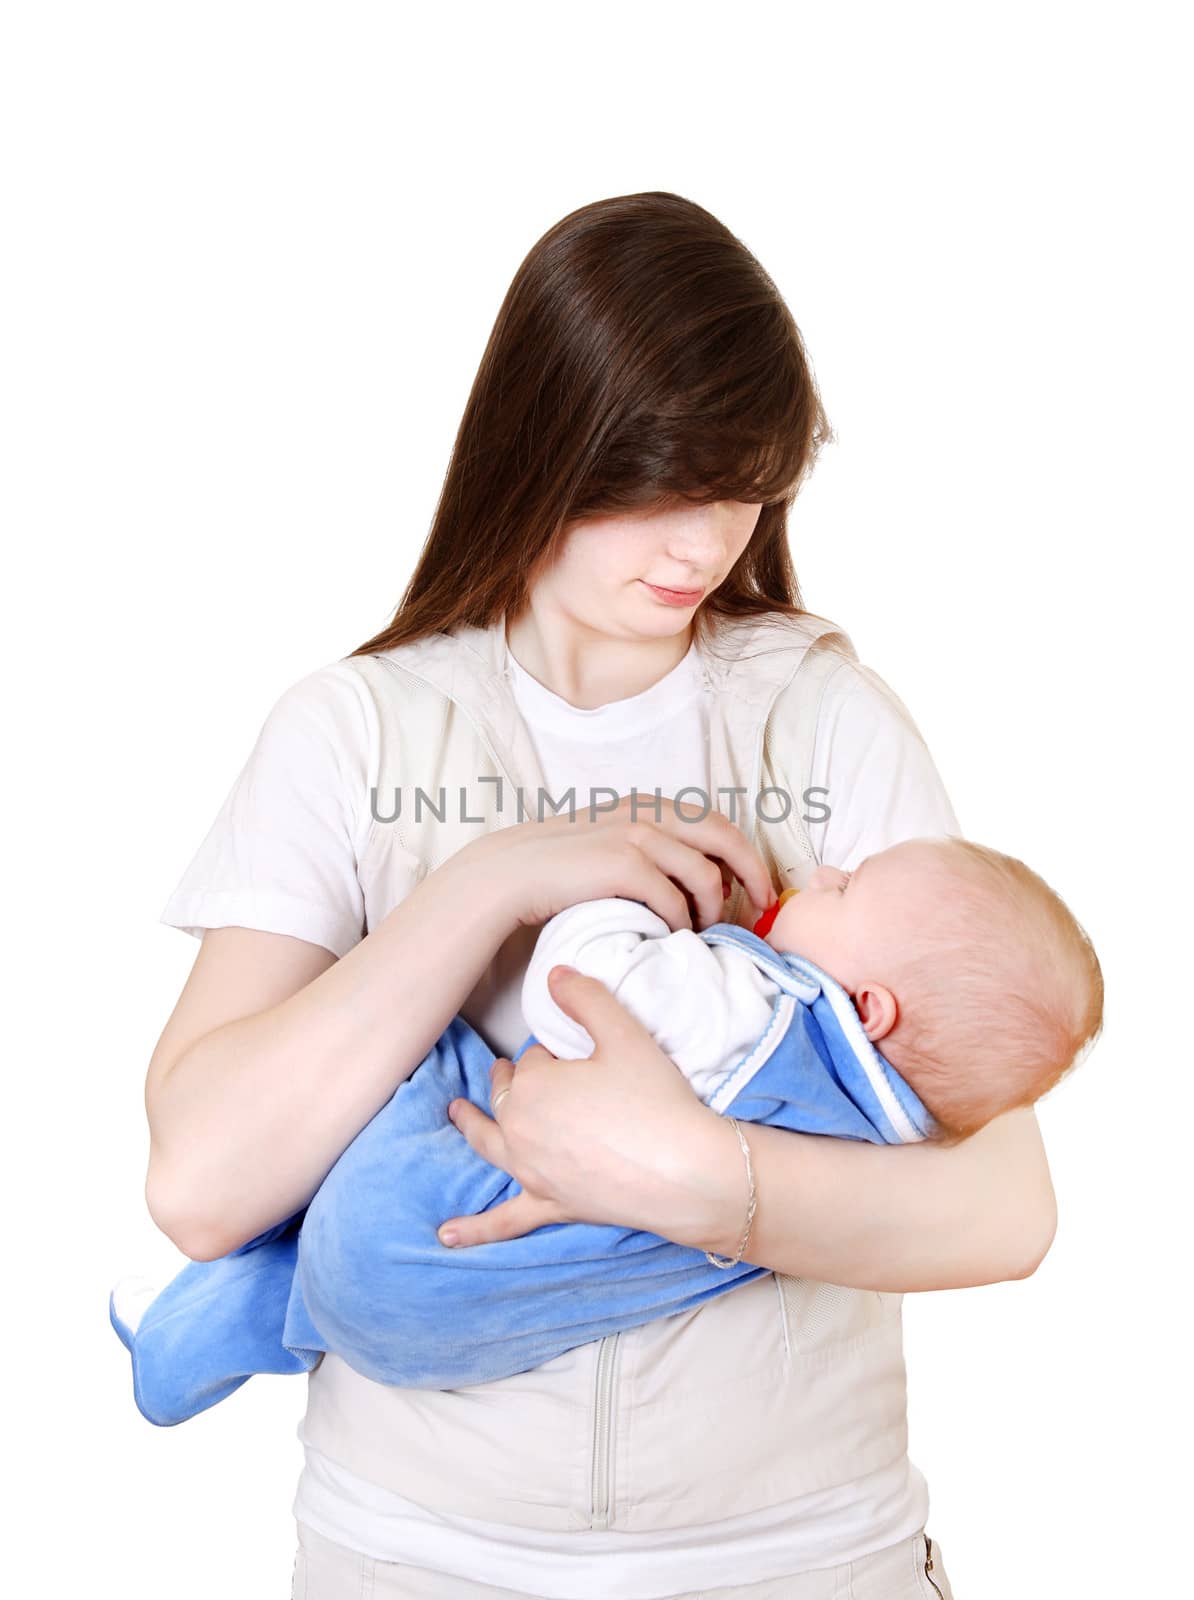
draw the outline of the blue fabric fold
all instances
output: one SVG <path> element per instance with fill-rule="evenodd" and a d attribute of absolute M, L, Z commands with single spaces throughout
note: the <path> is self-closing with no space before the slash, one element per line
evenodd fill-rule
<path fill-rule="evenodd" d="M 189 1262 L 149 1305 L 134 1332 L 122 1321 L 110 1296 L 108 1318 L 132 1357 L 135 1402 L 150 1422 L 170 1426 L 218 1403 L 254 1374 L 308 1372 L 329 1349 L 364 1376 L 388 1385 L 449 1389 L 484 1383 L 529 1370 L 583 1343 L 697 1306 L 769 1271 L 746 1262 L 717 1269 L 697 1250 L 640 1230 L 577 1222 L 547 1225 L 521 1238 L 453 1249 L 440 1244 L 436 1231 L 447 1217 L 483 1212 L 521 1192 L 518 1182 L 475 1152 L 446 1116 L 450 1101 L 464 1097 L 490 1111 L 489 1076 L 494 1054 L 473 1027 L 458 1015 L 408 1079 L 347 1147 L 305 1209 L 214 1262 Z M 802 958 L 777 952 L 747 929 L 720 922 L 699 936 L 745 950 L 779 986 L 770 1020 L 748 1053 L 732 1064 L 705 1103 L 721 1114 L 798 1131 L 880 1143 L 912 1142 L 929 1134 L 933 1121 L 914 1092 L 866 1037 L 849 997 L 830 976 Z M 511 1059 L 517 1061 L 536 1040 L 531 1034 Z"/>

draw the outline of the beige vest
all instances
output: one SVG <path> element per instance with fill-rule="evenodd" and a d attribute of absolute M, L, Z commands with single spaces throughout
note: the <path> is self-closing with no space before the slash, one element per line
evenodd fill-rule
<path fill-rule="evenodd" d="M 311 1372 L 302 1439 L 360 1476 L 438 1511 L 546 1530 L 662 1530 L 731 1517 L 850 1480 L 891 1463 L 906 1451 L 906 1400 L 899 1295 L 860 1291 L 770 1273 L 692 1309 L 579 1347 L 528 1372 L 491 1383 L 447 1391 L 393 1388 L 364 1379 L 331 1353 Z M 504 619 L 487 628 L 466 627 L 346 663 L 360 673 L 376 708 L 379 732 L 375 818 L 358 868 L 370 931 L 424 876 L 480 832 L 529 820 L 546 785 L 504 668 Z M 824 796 L 805 801 L 821 692 L 829 676 L 855 655 L 849 641 L 820 618 L 771 618 L 723 624 L 714 650 L 699 652 L 710 695 L 709 798 L 757 845 L 779 888 L 801 881 L 815 860 L 800 817 Z M 508 938 L 460 1010 L 497 1054 L 512 1055 L 527 1037 L 517 999 L 538 927 L 523 927 Z M 723 918 L 749 927 L 755 913 L 737 882 Z M 430 799 L 416 810 L 416 787 Z"/>

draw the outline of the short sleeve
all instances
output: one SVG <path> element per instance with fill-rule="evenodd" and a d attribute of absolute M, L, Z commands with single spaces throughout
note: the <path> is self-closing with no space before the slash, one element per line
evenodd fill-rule
<path fill-rule="evenodd" d="M 807 809 L 809 838 L 818 860 L 851 872 L 864 858 L 908 838 L 958 836 L 961 830 L 936 765 L 908 710 L 878 674 L 857 662 L 847 661 L 826 681 L 812 758 L 811 782 L 819 788 Z"/>
<path fill-rule="evenodd" d="M 369 725 L 373 707 L 358 675 L 338 661 L 321 668 L 290 686 L 269 710 L 254 745 L 207 834 L 166 903 L 159 920 L 199 938 L 209 928 L 237 926 L 291 935 L 324 947 L 340 958 L 364 936 L 365 908 L 357 869 L 367 816 L 369 752 L 376 739 Z"/>

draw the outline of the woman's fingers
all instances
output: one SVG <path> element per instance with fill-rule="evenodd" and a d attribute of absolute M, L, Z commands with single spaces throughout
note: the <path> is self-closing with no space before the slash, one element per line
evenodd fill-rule
<path fill-rule="evenodd" d="M 515 1071 L 514 1064 L 507 1058 L 499 1057 L 490 1066 L 490 1106 L 492 1114 L 495 1100 L 501 1091 L 512 1087 Z"/>
<path fill-rule="evenodd" d="M 727 872 L 739 876 L 752 900 L 762 912 L 776 897 L 767 869 L 740 831 L 725 818 L 710 830 L 695 822 L 674 821 L 676 833 L 658 826 L 641 829 L 634 836 L 636 847 L 667 877 L 683 885 L 691 896 L 700 926 L 707 927 L 720 920 L 727 893 Z M 649 887 L 645 896 L 652 908 L 673 928 L 687 925 L 669 916 L 670 902 L 664 894 L 653 894 Z"/>
<path fill-rule="evenodd" d="M 519 1237 L 549 1223 L 568 1220 L 554 1203 L 523 1190 L 520 1194 L 481 1213 L 452 1218 L 441 1225 L 436 1234 L 443 1245 L 456 1247 Z M 511 1164 L 500 1124 L 467 1099 L 457 1099 L 449 1104 L 448 1113 L 453 1124 L 473 1149 L 492 1165 L 508 1173 Z M 491 1108 L 500 1091 L 511 1086 L 516 1068 L 507 1058 L 498 1058 L 491 1066 L 490 1091 Z"/>
<path fill-rule="evenodd" d="M 474 1104 L 466 1099 L 457 1099 L 448 1106 L 448 1115 L 453 1124 L 474 1150 L 492 1165 L 504 1171 L 509 1171 L 504 1139 L 499 1124 Z"/>
<path fill-rule="evenodd" d="M 540 1199 L 525 1191 L 481 1213 L 454 1218 L 440 1226 L 438 1235 L 442 1243 L 459 1247 L 516 1238 L 549 1224 L 569 1220 L 560 1214 L 559 1209 L 553 1202 Z"/>
<path fill-rule="evenodd" d="M 761 910 L 766 910 L 776 897 L 769 872 L 756 847 L 750 843 L 739 827 L 719 812 L 712 812 L 706 821 L 710 826 L 714 836 L 712 841 L 702 846 L 708 854 L 727 867 L 743 884 L 753 903 Z M 692 824 L 680 824 L 686 828 Z"/>
<path fill-rule="evenodd" d="M 671 796 L 669 804 L 661 805 L 657 818 L 651 805 L 646 808 L 659 833 L 676 837 L 704 855 L 742 881 L 752 901 L 762 910 L 767 909 L 776 896 L 768 870 L 757 848 L 749 841 L 739 825 L 716 808 L 703 815 L 701 806 Z M 630 817 L 636 818 L 635 808 L 630 805 Z"/>
<path fill-rule="evenodd" d="M 619 896 L 641 900 L 674 930 L 710 926 L 719 921 L 734 880 L 740 881 L 761 915 L 777 898 L 763 857 L 734 821 L 716 809 L 703 816 L 701 807 L 675 797 L 657 797 L 653 805 L 632 791 L 598 818 L 591 810 L 583 827 L 575 814 L 558 815 L 491 832 L 465 846 L 481 861 L 483 851 L 497 861 L 497 878 L 523 926 L 539 927 L 559 911 L 586 899 Z"/>
<path fill-rule="evenodd" d="M 497 1116 L 494 1108 L 500 1094 L 512 1089 L 516 1067 L 508 1058 L 498 1057 L 491 1063 L 489 1089 L 490 1115 L 488 1116 L 469 1100 L 462 1098 L 450 1102 L 447 1111 L 450 1119 L 469 1140 L 470 1144 L 495 1165 L 506 1167 L 503 1161 L 497 1160 L 491 1152 L 500 1148 L 503 1157 L 505 1152 Z"/>
<path fill-rule="evenodd" d="M 582 1025 L 593 1040 L 597 1049 L 616 1053 L 625 1050 L 644 1036 L 651 1037 L 643 1025 L 601 980 L 564 964 L 557 964 L 548 971 L 547 980 L 552 998 L 568 1016 Z M 674 1072 L 680 1070 L 669 1062 Z"/>
<path fill-rule="evenodd" d="M 651 873 L 644 885 L 644 896 L 651 908 L 673 929 L 698 926 L 707 927 L 720 920 L 724 903 L 722 870 L 719 865 L 702 852 L 696 838 L 678 838 L 662 828 L 653 827 L 639 830 L 633 837 L 636 847 L 671 884 L 663 887 Z M 690 896 L 696 915 L 692 914 L 685 892 Z M 681 823 L 680 827 L 688 829 L 692 825 Z"/>

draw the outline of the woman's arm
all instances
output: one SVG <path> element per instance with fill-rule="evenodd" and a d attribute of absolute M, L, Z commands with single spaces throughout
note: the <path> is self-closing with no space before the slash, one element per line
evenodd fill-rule
<path fill-rule="evenodd" d="M 500 1128 L 476 1106 L 458 1102 L 452 1119 L 476 1150 L 518 1180 L 524 1192 L 485 1213 L 444 1219 L 462 1246 L 515 1236 L 553 1221 L 610 1222 L 653 1232 L 678 1243 L 736 1254 L 747 1203 L 746 1167 L 732 1127 L 690 1094 L 687 1108 L 675 1095 L 676 1068 L 631 1014 L 583 973 L 567 979 L 557 967 L 551 994 L 597 1042 L 589 1058 L 560 1064 L 538 1047 L 494 1072 L 494 1095 L 508 1084 Z M 968 1286 L 1030 1275 L 1047 1251 L 1055 1232 L 1055 1200 L 1034 1113 L 1012 1112 L 957 1146 L 874 1146 L 748 1123 L 758 1202 L 746 1259 L 784 1273 L 845 1285 L 897 1291 Z M 809 834 L 819 859 L 848 868 L 902 838 L 960 832 L 934 763 L 906 708 L 874 672 L 847 661 L 828 683 L 822 700 L 812 777 L 833 806 Z"/>
<path fill-rule="evenodd" d="M 187 984 L 154 1052 L 144 1093 L 152 1140 L 146 1197 L 152 1217 L 185 1252 L 200 1260 L 223 1255 L 305 1207 L 343 1151 L 423 1059 L 458 1010 L 505 939 L 520 925 L 537 925 L 576 900 L 605 897 L 640 899 L 670 927 L 691 926 L 690 900 L 705 925 L 715 922 L 723 902 L 723 870 L 741 878 L 761 911 L 773 893 L 762 860 L 737 829 L 717 812 L 699 820 L 632 821 L 632 801 L 578 826 L 566 816 L 504 828 L 475 840 L 422 880 L 374 930 L 337 961 L 308 941 L 237 927 L 209 931 Z"/>
<path fill-rule="evenodd" d="M 930 1143 L 885 1146 L 807 1135 L 756 1123 L 743 1127 L 752 1155 L 757 1201 L 747 1260 L 778 1272 L 861 1288 L 901 1292 L 965 1287 L 1030 1276 L 1047 1252 L 1056 1227 L 1055 1199 L 1035 1113 L 1029 1108 L 1009 1112 L 961 1143 L 947 1148 Z M 713 1213 L 721 1219 L 713 1242 L 701 1237 L 700 1225 L 682 1226 L 686 1242 L 734 1256 L 741 1236 L 747 1195 L 745 1164 L 732 1127 L 706 1127 L 707 1153 L 703 1158 L 695 1140 L 690 1152 L 694 1189 L 703 1170 L 721 1191 Z"/>
<path fill-rule="evenodd" d="M 145 1098 L 151 1145 L 145 1197 L 154 1221 L 195 1260 L 219 1257 L 304 1207 L 345 1148 L 417 1066 L 453 1017 L 512 928 L 509 894 L 461 852 L 422 880 L 374 930 L 338 961 L 326 950 L 290 936 L 236 927 L 208 930 L 182 994 L 159 1040 L 147 1073 Z"/>
<path fill-rule="evenodd" d="M 493 1072 L 493 1097 L 508 1086 L 499 1124 L 474 1104 L 457 1100 L 449 1109 L 454 1125 L 485 1159 L 515 1177 L 524 1192 L 483 1213 L 445 1218 L 439 1238 L 462 1247 L 521 1235 L 551 1222 L 583 1221 L 638 1228 L 691 1247 L 736 1255 L 747 1208 L 746 1166 L 729 1120 L 704 1106 L 645 1027 L 596 979 L 557 965 L 548 976 L 553 998 L 594 1039 L 595 1049 L 583 1060 L 561 1062 L 535 1044 L 513 1065 L 501 1059 Z M 961 1287 L 1028 1276 L 1047 1252 L 1055 1226 L 1054 1199 L 1034 1113 L 1020 1109 L 950 1149 L 924 1143 L 889 1147 L 804 1134 L 755 1123 L 740 1124 L 751 1148 L 758 1202 L 746 1260 L 782 1273 L 857 1287 L 898 1291 Z"/>
<path fill-rule="evenodd" d="M 1056 1219 L 1054 1196 L 1035 1114 L 1028 1109 L 1008 1115 L 958 1146 L 861 1147 L 767 1127 L 748 1130 L 760 1183 L 751 1259 L 791 1272 L 844 1284 L 901 1290 L 956 1287 L 1026 1276 L 1038 1265 L 1052 1242 Z M 820 710 L 812 779 L 827 789 L 833 812 L 809 830 L 818 859 L 848 868 L 903 838 L 962 832 L 929 749 L 902 701 L 877 673 L 857 662 L 845 662 L 827 684 Z M 732 1128 L 722 1134 L 736 1148 Z"/>

